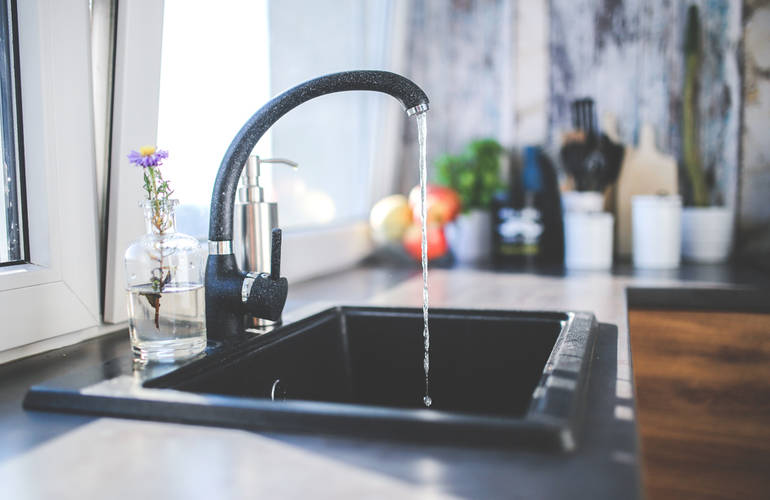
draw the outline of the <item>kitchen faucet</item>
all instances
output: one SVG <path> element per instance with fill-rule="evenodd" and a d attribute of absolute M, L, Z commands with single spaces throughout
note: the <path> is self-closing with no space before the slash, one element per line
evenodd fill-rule
<path fill-rule="evenodd" d="M 238 267 L 233 250 L 233 213 L 239 178 L 250 153 L 263 134 L 282 116 L 302 103 L 319 96 L 342 91 L 375 91 L 389 94 L 401 102 L 409 116 L 427 111 L 429 102 L 425 93 L 416 84 L 402 76 L 390 72 L 362 70 L 341 72 L 318 77 L 291 88 L 271 100 L 250 117 L 234 138 L 224 156 L 218 171 L 212 195 L 209 228 L 209 254 L 206 266 L 205 286 L 207 329 L 209 338 L 217 339 L 241 330 L 244 314 L 273 321 L 280 319 L 288 291 L 288 282 L 280 273 L 281 229 L 273 229 L 271 236 L 271 273 L 242 272 Z"/>

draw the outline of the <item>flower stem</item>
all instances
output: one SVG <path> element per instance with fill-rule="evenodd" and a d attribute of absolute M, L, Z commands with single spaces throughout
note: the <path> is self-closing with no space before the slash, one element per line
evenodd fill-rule
<path fill-rule="evenodd" d="M 161 237 L 169 227 L 169 215 L 165 213 L 168 208 L 166 204 L 172 191 L 169 189 L 168 182 L 163 179 L 160 170 L 151 166 L 144 169 L 144 187 L 147 193 L 148 200 L 151 205 L 151 223 Z M 165 284 L 171 280 L 170 271 L 164 275 L 164 256 L 162 247 L 158 255 L 152 258 L 157 262 L 157 267 L 153 270 L 150 280 L 154 293 L 148 295 L 148 299 L 155 310 L 155 327 L 159 329 L 160 300 Z"/>

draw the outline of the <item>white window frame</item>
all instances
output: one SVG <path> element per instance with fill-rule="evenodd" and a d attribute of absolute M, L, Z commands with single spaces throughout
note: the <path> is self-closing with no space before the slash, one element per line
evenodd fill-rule
<path fill-rule="evenodd" d="M 156 140 L 162 35 L 163 2 L 155 0 L 133 0 L 119 4 L 114 100 L 109 222 L 107 253 L 107 279 L 104 318 L 105 322 L 126 321 L 124 278 L 121 253 L 142 230 L 141 215 L 136 207 L 141 195 L 138 183 L 122 165 L 128 149 L 139 144 L 154 144 Z M 331 273 L 352 266 L 371 253 L 373 249 L 366 219 L 314 229 L 285 231 L 282 252 L 282 270 L 292 283 Z M 369 189 L 374 199 L 390 194 L 385 186 L 393 184 L 399 159 L 395 152 L 399 146 L 404 117 L 398 106 L 372 110 L 371 119 L 385 120 L 387 133 L 373 157 L 374 175 Z M 394 10 L 396 36 L 404 37 L 409 2 L 398 0 Z M 391 58 L 391 68 L 398 72 L 404 62 L 400 45 Z"/>
<path fill-rule="evenodd" d="M 126 281 L 123 260 L 125 249 L 144 232 L 143 214 L 139 207 L 142 197 L 142 172 L 129 164 L 126 156 L 130 151 L 143 145 L 156 143 L 161 59 L 162 30 L 164 2 L 157 0 L 133 0 L 119 2 L 117 18 L 113 101 L 112 136 L 110 167 L 109 202 L 107 229 L 104 323 L 120 323 L 128 320 L 126 305 Z"/>
<path fill-rule="evenodd" d="M 17 2 L 20 64 L 22 125 L 23 129 L 30 263 L 0 268 L 0 317 L 3 325 L 0 331 L 0 362 L 19 356 L 19 347 L 55 338 L 64 344 L 99 333 L 99 269 L 90 58 L 90 16 L 88 3 L 80 0 L 23 0 Z"/>

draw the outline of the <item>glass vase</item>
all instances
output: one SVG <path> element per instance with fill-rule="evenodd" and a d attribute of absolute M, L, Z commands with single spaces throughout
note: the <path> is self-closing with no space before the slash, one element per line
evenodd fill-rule
<path fill-rule="evenodd" d="M 146 234 L 133 242 L 126 251 L 124 258 L 127 281 L 129 325 L 131 345 L 136 358 L 144 362 L 173 362 L 191 358 L 206 348 L 206 337 L 204 278 L 204 253 L 198 239 L 175 231 L 175 210 L 179 200 L 147 200 L 142 203 L 146 224 Z"/>

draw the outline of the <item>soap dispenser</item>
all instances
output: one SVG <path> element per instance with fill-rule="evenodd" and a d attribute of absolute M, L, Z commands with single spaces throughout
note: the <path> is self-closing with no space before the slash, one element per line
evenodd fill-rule
<path fill-rule="evenodd" d="M 243 171 L 234 213 L 234 241 L 233 249 L 237 263 L 241 270 L 248 272 L 265 273 L 270 273 L 271 263 L 271 252 L 272 230 L 278 227 L 278 207 L 276 202 L 269 202 L 265 200 L 264 191 L 260 183 L 260 168 L 262 163 L 283 164 L 296 168 L 298 164 L 290 160 L 278 158 L 272 159 L 261 159 L 256 155 L 251 155 Z M 275 322 L 262 319 L 257 319 L 255 326 L 269 326 Z"/>

